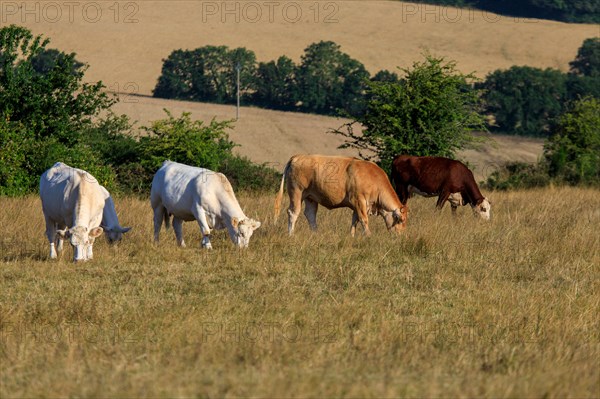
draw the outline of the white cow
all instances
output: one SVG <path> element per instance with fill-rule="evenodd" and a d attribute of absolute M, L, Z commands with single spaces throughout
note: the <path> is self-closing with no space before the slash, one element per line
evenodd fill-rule
<path fill-rule="evenodd" d="M 207 169 L 195 167 L 169 161 L 165 161 L 155 175 L 153 179 L 151 191 L 151 205 L 154 211 L 154 240 L 158 242 L 161 225 L 163 221 L 168 229 L 170 215 L 173 215 L 173 226 L 177 241 L 180 246 L 185 246 L 182 233 L 182 227 L 183 221 L 197 220 L 203 236 L 202 246 L 209 249 L 213 247 L 210 242 L 211 229 L 220 229 L 227 228 L 231 240 L 239 247 L 244 248 L 248 246 L 250 238 L 255 230 L 260 227 L 261 223 L 246 216 L 240 206 L 236 198 L 231 185 L 224 175 Z"/>
<path fill-rule="evenodd" d="M 121 234 L 129 229 L 120 227 L 117 220 L 113 201 L 108 192 L 92 175 L 83 170 L 71 167 L 59 161 L 41 175 L 40 182 L 40 194 L 46 225 L 46 233 L 50 246 L 50 259 L 56 259 L 57 251 L 62 251 L 63 241 L 66 237 L 74 248 L 74 261 L 93 259 L 93 244 L 96 238 L 102 234 L 103 230 L 101 224 L 105 213 L 107 218 L 106 225 L 112 230 L 118 226 Z M 106 236 L 109 241 L 115 236 Z"/>
<path fill-rule="evenodd" d="M 101 225 L 104 231 L 107 240 L 110 245 L 119 242 L 122 238 L 124 233 L 126 233 L 131 230 L 131 227 L 121 227 L 117 215 L 113 199 L 108 191 L 102 186 L 100 186 L 106 198 Z"/>

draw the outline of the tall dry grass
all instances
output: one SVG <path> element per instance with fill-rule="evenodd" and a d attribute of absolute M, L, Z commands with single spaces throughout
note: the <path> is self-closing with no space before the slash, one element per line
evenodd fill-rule
<path fill-rule="evenodd" d="M 402 238 L 388 234 L 382 221 L 372 219 L 373 237 L 349 238 L 350 211 L 319 211 L 320 232 L 310 233 L 305 220 L 299 220 L 296 236 L 287 237 L 283 211 L 277 226 L 271 223 L 272 196 L 239 195 L 247 214 L 266 223 L 254 235 L 247 251 L 236 251 L 223 232 L 215 233 L 212 252 L 201 250 L 197 225 L 188 222 L 184 228 L 188 249 L 176 248 L 172 231 L 163 233 L 160 245 L 153 246 L 150 203 L 133 198 L 116 199 L 122 223 L 134 228 L 118 248 L 109 248 L 103 239 L 96 243 L 94 261 L 73 265 L 69 247 L 59 261 L 48 261 L 40 201 L 36 198 L 14 199 L 0 198 L 0 397 L 114 396 L 127 397 L 141 396 L 376 397 L 597 397 L 599 392 L 600 314 L 600 192 L 591 189 L 551 188 L 542 190 L 492 194 L 493 220 L 487 223 L 474 219 L 466 207 L 453 219 L 449 209 L 434 211 L 434 199 L 412 199 L 409 226 Z"/>

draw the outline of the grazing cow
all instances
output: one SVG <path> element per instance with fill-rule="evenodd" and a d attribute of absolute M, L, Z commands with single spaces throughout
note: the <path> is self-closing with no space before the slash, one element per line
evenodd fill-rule
<path fill-rule="evenodd" d="M 231 239 L 237 246 L 243 248 L 248 247 L 250 238 L 255 230 L 260 227 L 261 223 L 255 220 L 246 217 L 237 200 L 231 185 L 224 175 L 207 169 L 195 167 L 169 161 L 165 161 L 155 175 L 152 182 L 151 195 L 151 205 L 154 211 L 154 240 L 158 242 L 161 225 L 163 220 L 168 230 L 170 216 L 173 215 L 173 226 L 178 244 L 183 247 L 185 246 L 182 234 L 182 225 L 183 221 L 197 220 L 203 236 L 202 246 L 208 249 L 212 248 L 210 240 L 211 229 L 220 229 L 227 228 Z"/>
<path fill-rule="evenodd" d="M 304 213 L 312 230 L 317 230 L 316 214 L 319 203 L 329 209 L 347 207 L 354 210 L 351 227 L 351 235 L 354 236 L 358 221 L 362 224 L 365 234 L 370 235 L 368 224 L 368 215 L 382 215 L 389 230 L 399 231 L 404 228 L 407 216 L 407 208 L 401 204 L 384 171 L 374 163 L 349 157 L 314 155 L 295 155 L 289 160 L 284 169 L 279 191 L 275 203 L 275 219 L 280 211 L 285 179 L 290 200 L 288 212 L 288 233 L 292 234 L 302 206 L 302 201 L 306 203 Z"/>
<path fill-rule="evenodd" d="M 490 220 L 490 202 L 481 193 L 470 170 L 462 162 L 442 157 L 421 157 L 402 155 L 395 158 L 393 162 L 391 177 L 401 202 L 406 204 L 410 195 L 413 193 L 428 197 L 438 196 L 437 208 L 441 209 L 446 201 L 450 202 L 453 215 L 459 205 L 471 205 L 474 213 L 486 220 Z"/>
<path fill-rule="evenodd" d="M 108 191 L 102 186 L 100 186 L 106 198 L 104 207 L 102 220 L 100 225 L 103 229 L 107 240 L 110 245 L 120 242 L 124 234 L 131 230 L 131 227 L 121 227 L 117 215 L 113 199 Z"/>
<path fill-rule="evenodd" d="M 95 238 L 101 235 L 104 229 L 100 226 L 108 193 L 93 176 L 84 170 L 73 168 L 59 161 L 41 175 L 40 182 L 40 193 L 46 225 L 46 233 L 50 246 L 50 258 L 54 260 L 57 256 L 56 249 L 62 251 L 62 242 L 65 238 L 69 240 L 74 249 L 74 261 L 88 260 L 93 258 L 93 245 Z M 54 248 L 56 243 L 58 248 Z"/>

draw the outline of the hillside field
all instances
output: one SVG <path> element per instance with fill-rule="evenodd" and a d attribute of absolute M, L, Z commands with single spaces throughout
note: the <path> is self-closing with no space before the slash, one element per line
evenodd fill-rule
<path fill-rule="evenodd" d="M 400 238 L 387 232 L 382 221 L 371 218 L 373 237 L 349 237 L 350 210 L 319 211 L 320 231 L 310 234 L 305 218 L 298 221 L 296 236 L 287 237 L 284 211 L 275 225 L 272 216 L 273 195 L 240 194 L 239 199 L 247 215 L 263 222 L 246 251 L 237 251 L 223 232 L 214 233 L 212 251 L 201 250 L 197 224 L 184 225 L 187 248 L 176 248 L 172 231 L 162 233 L 160 245 L 152 244 L 152 216 L 148 200 L 127 197 L 115 199 L 122 225 L 134 227 L 118 247 L 108 247 L 103 238 L 96 242 L 94 261 L 74 265 L 68 243 L 61 259 L 49 262 L 39 198 L 0 199 L 0 397 L 495 397 L 593 398 L 600 392 L 600 296 L 600 235 L 593 233 L 600 224 L 600 198 L 596 189 L 549 188 L 540 190 L 489 194 L 493 204 L 491 222 L 477 221 L 466 207 L 453 219 L 448 208 L 434 212 L 434 199 L 411 199 L 408 229 Z"/>
<path fill-rule="evenodd" d="M 265 163 L 281 172 L 285 164 L 292 155 L 300 153 L 318 153 L 323 154 L 357 156 L 356 151 L 349 149 L 341 150 L 337 147 L 343 143 L 343 137 L 326 133 L 331 129 L 338 128 L 349 120 L 318 115 L 268 110 L 252 107 L 241 107 L 239 120 L 234 122 L 234 129 L 228 132 L 231 140 L 238 144 L 234 151 L 259 163 Z M 543 152 L 543 139 L 501 135 L 488 135 L 489 140 L 476 148 L 462 151 L 457 154 L 460 159 L 469 163 L 478 181 L 484 180 L 501 165 L 508 161 L 536 162 Z M 116 113 L 129 115 L 137 128 L 150 125 L 151 121 L 168 117 L 162 109 L 167 108 L 174 116 L 179 116 L 183 112 L 190 112 L 194 119 L 209 121 L 213 118 L 224 120 L 235 119 L 235 106 L 158 99 L 141 96 L 131 96 L 120 94 L 120 101 L 112 108 Z"/>

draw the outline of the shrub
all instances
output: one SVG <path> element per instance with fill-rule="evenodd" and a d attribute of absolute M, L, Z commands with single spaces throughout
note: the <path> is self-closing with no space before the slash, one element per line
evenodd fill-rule
<path fill-rule="evenodd" d="M 590 97 L 579 100 L 573 103 L 570 110 L 561 115 L 553 129 L 554 134 L 546 143 L 544 149 L 544 155 L 549 167 L 549 172 L 552 177 L 557 178 L 571 184 L 600 184 L 600 100 Z"/>
<path fill-rule="evenodd" d="M 538 187 L 544 187 L 550 183 L 550 179 L 547 170 L 543 164 L 532 164 L 520 162 L 512 162 L 506 164 L 500 169 L 492 173 L 484 183 L 485 187 L 492 190 L 510 190 L 531 188 Z"/>
<path fill-rule="evenodd" d="M 361 134 L 354 133 L 351 124 L 332 132 L 346 137 L 346 141 L 341 148 L 357 148 L 362 158 L 377 160 L 385 170 L 389 170 L 393 159 L 397 154 L 426 155 L 453 157 L 456 151 L 473 142 L 472 130 L 485 130 L 484 121 L 478 110 L 480 106 L 478 92 L 469 85 L 474 76 L 457 72 L 455 62 L 445 62 L 443 58 L 438 58 L 427 55 L 424 62 L 415 62 L 412 69 L 403 69 L 405 76 L 398 82 L 389 81 L 373 82 L 368 83 L 367 95 L 368 101 L 365 115 L 353 116 L 364 128 Z"/>

